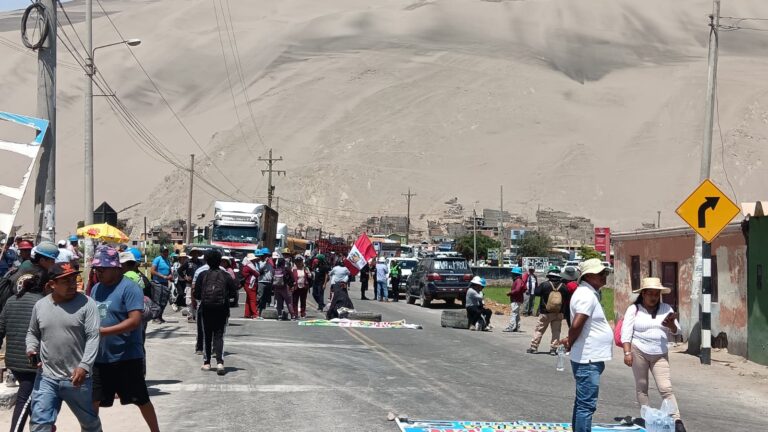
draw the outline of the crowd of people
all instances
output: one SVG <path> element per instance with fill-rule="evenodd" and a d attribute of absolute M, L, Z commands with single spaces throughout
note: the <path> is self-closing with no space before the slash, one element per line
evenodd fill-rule
<path fill-rule="evenodd" d="M 238 262 L 215 249 L 192 248 L 188 254 L 163 248 L 152 261 L 148 276 L 138 268 L 144 257 L 136 248 L 98 246 L 91 263 L 92 271 L 81 290 L 79 265 L 80 255 L 74 240 L 54 243 L 14 239 L 2 261 L 0 284 L 0 341 L 6 339 L 6 363 L 19 385 L 11 431 L 22 431 L 28 419 L 32 431 L 53 431 L 62 402 L 67 403 L 85 431 L 102 431 L 98 410 L 112 406 L 117 395 L 121 404 L 136 404 L 151 431 L 160 430 L 145 382 L 146 364 L 144 346 L 148 322 L 164 323 L 163 313 L 169 302 L 175 311 L 182 310 L 197 328 L 196 354 L 202 356 L 202 370 L 215 370 L 220 375 L 225 375 L 223 342 L 232 306 L 237 306 L 240 288 L 245 290 L 244 319 L 263 319 L 266 308 L 275 307 L 278 320 L 295 320 L 307 317 L 307 299 L 309 292 L 328 319 L 340 316 L 338 312 L 354 308 L 347 289 L 354 276 L 338 254 L 293 255 L 288 251 L 256 250 Z M 536 353 L 546 329 L 552 330 L 548 353 L 555 354 L 560 346 L 567 349 L 577 387 L 572 420 L 574 432 L 589 432 L 598 400 L 600 377 L 616 343 L 624 349 L 624 363 L 633 370 L 638 403 L 648 406 L 648 375 L 652 373 L 662 398 L 672 403 L 677 432 L 685 431 L 671 384 L 667 342 L 681 331 L 675 311 L 660 299 L 668 291 L 656 277 L 643 279 L 636 301 L 626 310 L 618 342 L 600 304 L 599 291 L 605 284 L 608 271 L 598 259 L 584 261 L 578 267 L 549 268 L 542 283 L 538 283 L 534 269 L 512 268 L 513 284 L 508 294 L 511 305 L 510 321 L 504 331 L 521 332 L 521 314 L 537 314 L 537 321 L 527 353 Z M 363 301 L 371 281 L 376 301 L 389 301 L 388 280 L 393 290 L 393 301 L 397 301 L 400 272 L 396 261 L 371 260 L 359 273 Z M 485 279 L 472 277 L 465 304 L 471 329 L 490 332 L 492 312 L 484 304 Z M 568 327 L 567 337 L 560 339 L 563 319 Z M 540 298 L 535 312 L 535 298 Z"/>

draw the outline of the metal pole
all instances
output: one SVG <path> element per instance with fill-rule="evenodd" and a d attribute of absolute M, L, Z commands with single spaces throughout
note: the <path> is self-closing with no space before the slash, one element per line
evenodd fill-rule
<path fill-rule="evenodd" d="M 660 228 L 660 223 L 661 211 L 657 211 L 657 228 Z"/>
<path fill-rule="evenodd" d="M 85 85 L 84 101 L 85 105 L 84 122 L 84 221 L 85 226 L 93 224 L 94 198 L 94 188 L 93 141 L 93 77 L 95 70 L 93 59 L 92 14 L 92 0 L 85 0 L 85 47 L 86 51 L 85 66 Z M 84 238 L 84 262 L 86 275 L 90 274 L 90 264 L 93 253 L 93 239 Z"/>
<path fill-rule="evenodd" d="M 697 235 L 695 240 L 694 257 L 694 267 L 691 297 L 691 332 L 689 340 L 689 353 L 700 354 L 701 364 L 710 364 L 711 339 L 710 324 L 711 295 L 705 292 L 705 276 L 712 271 L 706 266 L 711 264 L 711 259 L 706 258 L 703 249 L 707 248 L 711 252 L 710 245 L 705 245 L 701 237 Z M 705 126 L 700 169 L 700 182 L 710 177 L 711 163 L 711 155 L 715 105 L 719 38 L 718 34 L 720 15 L 720 0 L 713 0 L 713 11 L 710 17 L 710 26 L 708 64 L 708 75 L 705 114 Z M 700 333 L 696 334 L 694 330 L 698 321 L 701 325 Z"/>
<path fill-rule="evenodd" d="M 477 236 L 476 215 L 476 207 L 474 203 L 473 205 L 473 263 L 476 267 L 477 265 Z"/>
<path fill-rule="evenodd" d="M 273 194 L 272 177 L 272 167 L 273 163 L 272 158 L 272 150 L 270 147 L 269 154 L 269 158 L 268 165 L 269 169 L 268 176 L 268 206 L 271 207 L 272 205 Z"/>
<path fill-rule="evenodd" d="M 55 209 L 56 145 L 56 65 L 57 51 L 56 47 L 57 29 L 56 0 L 40 0 L 44 7 L 49 28 L 48 39 L 38 51 L 38 73 L 37 114 L 39 118 L 46 119 L 50 122 L 48 130 L 42 142 L 42 150 L 36 183 L 35 202 L 35 209 L 37 233 L 37 240 L 55 241 Z"/>
<path fill-rule="evenodd" d="M 186 228 L 185 239 L 187 243 L 192 243 L 192 232 L 191 228 L 192 222 L 192 209 L 193 191 L 194 169 L 194 154 L 190 154 L 190 159 L 191 157 L 190 168 L 189 193 L 188 198 L 187 221 Z"/>
<path fill-rule="evenodd" d="M 499 255 L 499 267 L 504 267 L 504 237 L 503 214 L 503 184 L 500 188 L 500 209 L 499 232 L 499 238 L 500 242 Z"/>

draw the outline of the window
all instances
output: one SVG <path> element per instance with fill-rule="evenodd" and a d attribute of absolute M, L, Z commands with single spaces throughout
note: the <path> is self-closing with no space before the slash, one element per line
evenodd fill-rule
<path fill-rule="evenodd" d="M 468 270 L 468 264 L 466 260 L 459 260 L 454 259 L 450 260 L 435 260 L 433 266 L 433 270 L 442 270 L 463 271 Z"/>
<path fill-rule="evenodd" d="M 716 255 L 712 255 L 711 258 L 711 302 L 716 303 L 718 302 L 718 272 L 717 259 Z"/>
<path fill-rule="evenodd" d="M 632 291 L 639 289 L 640 285 L 640 256 L 631 256 L 631 274 L 630 272 L 631 280 L 631 287 Z"/>

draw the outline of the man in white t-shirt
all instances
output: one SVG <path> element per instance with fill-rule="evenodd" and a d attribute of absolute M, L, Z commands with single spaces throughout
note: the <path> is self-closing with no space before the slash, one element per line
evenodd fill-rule
<path fill-rule="evenodd" d="M 580 284 L 570 299 L 570 310 L 572 322 L 567 338 L 561 341 L 570 351 L 570 355 L 573 375 L 576 382 L 576 394 L 572 418 L 573 432 L 591 432 L 592 418 L 597 406 L 600 378 L 605 366 L 604 362 L 612 359 L 613 332 L 607 321 L 598 297 L 599 289 L 605 285 L 609 271 L 599 259 L 590 259 L 580 263 Z"/>
<path fill-rule="evenodd" d="M 58 243 L 59 254 L 57 256 L 55 262 L 58 263 L 72 263 L 75 259 L 74 255 L 67 247 L 67 240 L 60 240 Z"/>

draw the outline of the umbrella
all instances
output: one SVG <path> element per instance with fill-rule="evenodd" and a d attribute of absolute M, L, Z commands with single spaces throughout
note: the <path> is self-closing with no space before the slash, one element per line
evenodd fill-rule
<path fill-rule="evenodd" d="M 90 238 L 113 243 L 127 243 L 129 240 L 128 236 L 118 229 L 106 223 L 94 224 L 85 226 L 77 230 L 77 235 L 80 237 Z"/>

